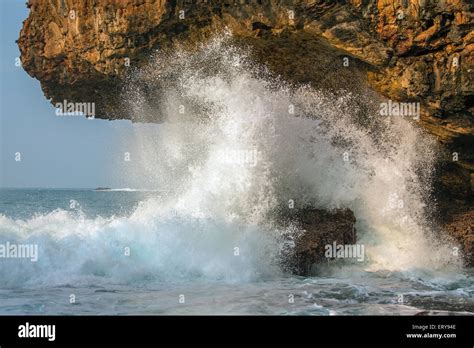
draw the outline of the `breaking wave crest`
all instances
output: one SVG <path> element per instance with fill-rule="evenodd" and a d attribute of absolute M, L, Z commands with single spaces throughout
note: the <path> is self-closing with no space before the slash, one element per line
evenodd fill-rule
<path fill-rule="evenodd" d="M 234 47 L 230 35 L 226 34 L 191 52 L 183 49 L 170 54 L 158 53 L 149 65 L 132 73 L 123 93 L 133 119 L 137 121 L 162 119 L 166 122 L 156 127 L 137 123 L 132 152 L 138 159 L 128 174 L 134 187 L 145 187 L 166 192 L 159 198 L 143 201 L 131 216 L 93 219 L 60 210 L 26 220 L 14 220 L 0 215 L 0 241 L 19 240 L 39 243 L 41 256 L 36 263 L 11 264 L 16 270 L 6 267 L 0 270 L 2 282 L 10 285 L 42 281 L 49 284 L 100 278 L 128 282 L 147 279 L 170 280 L 201 278 L 236 282 L 262 279 L 281 275 L 278 260 L 281 248 L 281 236 L 290 233 L 275 225 L 273 213 L 293 202 L 296 207 L 310 206 L 326 209 L 349 208 L 355 212 L 360 243 L 365 243 L 366 261 L 361 267 L 366 270 L 408 271 L 418 269 L 442 269 L 459 266 L 451 252 L 452 246 L 435 235 L 429 219 L 430 183 L 436 158 L 436 143 L 418 129 L 413 122 L 402 117 L 381 117 L 377 111 L 378 102 L 371 93 L 354 95 L 342 89 L 336 94 L 288 84 L 253 63 L 244 50 Z M 130 256 L 124 256 L 124 248 L 129 248 Z"/>

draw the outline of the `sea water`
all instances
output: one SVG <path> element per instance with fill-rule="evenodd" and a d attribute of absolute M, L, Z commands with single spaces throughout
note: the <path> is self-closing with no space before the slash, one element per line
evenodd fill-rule
<path fill-rule="evenodd" d="M 0 314 L 256 314 L 334 315 L 365 314 L 414 314 L 424 311 L 432 313 L 474 313 L 472 270 L 464 269 L 455 274 L 426 270 L 394 271 L 365 271 L 357 264 L 337 264 L 314 276 L 300 277 L 282 273 L 271 260 L 248 255 L 265 251 L 264 240 L 248 235 L 253 231 L 230 232 L 231 226 L 224 226 L 213 220 L 206 228 L 205 220 L 183 221 L 177 217 L 173 219 L 139 222 L 132 215 L 144 200 L 161 196 L 160 192 L 26 189 L 1 189 L 0 194 L 0 243 L 12 242 L 37 244 L 39 248 L 38 262 L 32 262 L 28 259 L 3 259 L 0 271 Z M 241 252 L 239 256 L 234 256 L 234 248 L 238 244 Z M 71 208 L 71 200 L 81 203 Z M 131 249 L 128 257 L 125 252 L 127 246 Z"/>

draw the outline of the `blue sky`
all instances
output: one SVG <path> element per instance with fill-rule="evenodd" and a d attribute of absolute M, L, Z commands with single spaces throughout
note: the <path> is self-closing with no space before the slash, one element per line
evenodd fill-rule
<path fill-rule="evenodd" d="M 0 187 L 94 188 L 99 186 L 116 187 L 125 187 L 129 186 L 121 166 L 127 165 L 123 160 L 123 154 L 128 150 L 123 140 L 133 136 L 133 125 L 128 121 L 119 121 L 89 120 L 84 117 L 63 117 L 55 115 L 55 108 L 43 95 L 39 82 L 31 77 L 20 67 L 15 66 L 15 60 L 20 54 L 16 43 L 23 20 L 27 18 L 29 10 L 25 7 L 25 0 L 0 0 L 0 31 L 1 51 L 0 70 Z M 16 152 L 21 153 L 21 161 L 15 161 Z"/>

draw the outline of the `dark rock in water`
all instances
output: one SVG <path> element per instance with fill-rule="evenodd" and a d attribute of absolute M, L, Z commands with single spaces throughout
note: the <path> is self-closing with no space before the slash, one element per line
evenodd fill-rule
<path fill-rule="evenodd" d="M 295 222 L 304 232 L 294 239 L 294 247 L 287 249 L 286 254 L 284 268 L 293 274 L 302 275 L 306 275 L 310 274 L 312 267 L 319 263 L 327 261 L 330 259 L 325 256 L 326 246 L 341 245 L 352 245 L 356 243 L 355 217 L 352 211 L 348 209 L 342 210 L 330 211 L 308 208 L 295 211 L 292 215 L 291 221 Z"/>

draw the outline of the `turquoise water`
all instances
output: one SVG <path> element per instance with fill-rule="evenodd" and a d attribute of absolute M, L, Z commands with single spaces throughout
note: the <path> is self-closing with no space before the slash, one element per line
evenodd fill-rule
<path fill-rule="evenodd" d="M 137 206 L 144 199 L 158 195 L 158 192 L 142 191 L 131 191 L 126 189 L 118 191 L 96 191 L 93 189 L 0 189 L 0 213 L 13 219 L 30 219 L 39 214 L 47 214 L 59 209 L 66 211 L 79 211 L 89 218 L 95 218 L 99 216 L 105 217 L 129 215 Z"/>
<path fill-rule="evenodd" d="M 0 194 L 0 243 L 38 244 L 38 262 L 32 262 L 28 259 L 0 259 L 0 314 L 268 314 L 319 315 L 414 314 L 425 311 L 432 314 L 458 313 L 463 314 L 474 313 L 474 284 L 472 270 L 463 269 L 456 274 L 419 269 L 406 271 L 368 271 L 356 264 L 338 263 L 320 267 L 318 276 L 298 277 L 282 273 L 266 249 L 266 239 L 252 237 L 256 230 L 240 236 L 227 233 L 236 227 L 207 219 L 189 219 L 185 222 L 183 216 L 147 218 L 136 213 L 143 209 L 139 202 L 160 198 L 163 193 L 158 192 L 26 189 L 1 189 Z M 234 245 L 241 245 L 241 256 L 232 255 Z M 269 259 L 252 256 L 257 253 L 267 255 Z M 131 248 L 129 257 L 123 252 L 126 247 Z"/>

